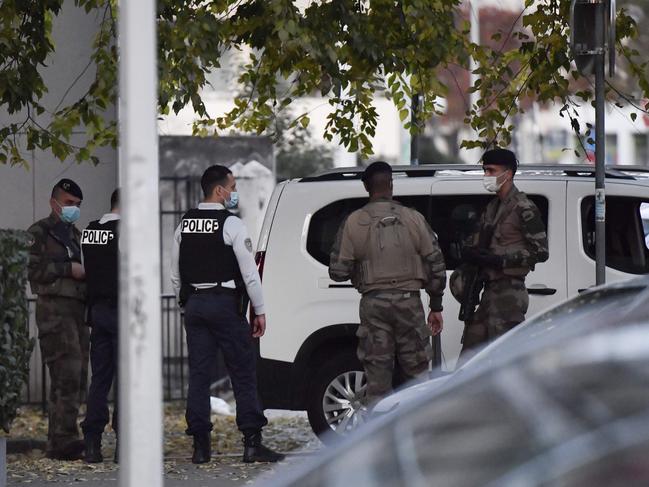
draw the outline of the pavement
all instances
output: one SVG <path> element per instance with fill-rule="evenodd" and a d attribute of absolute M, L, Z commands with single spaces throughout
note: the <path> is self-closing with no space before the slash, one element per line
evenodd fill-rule
<path fill-rule="evenodd" d="M 166 458 L 164 464 L 164 487 L 228 487 L 248 485 L 259 479 L 269 478 L 275 475 L 278 470 L 288 469 L 292 465 L 296 465 L 313 456 L 314 453 L 288 453 L 285 461 L 275 464 L 264 463 L 246 464 L 241 461 L 241 455 L 213 455 L 211 462 L 203 465 L 195 465 L 185 458 L 180 459 Z M 88 465 L 77 469 L 73 472 L 65 468 L 53 469 L 49 472 L 40 471 L 30 475 L 23 475 L 21 479 L 9 476 L 7 487 L 23 487 L 27 485 L 34 487 L 57 487 L 72 486 L 77 487 L 81 485 L 89 487 L 119 487 L 119 466 L 113 464 L 109 459 L 102 464 Z"/>
<path fill-rule="evenodd" d="M 289 454 L 284 462 L 277 464 L 256 464 L 250 465 L 241 463 L 239 456 L 214 456 L 210 463 L 202 465 L 193 465 L 186 459 L 177 460 L 165 459 L 164 487 L 228 487 L 248 485 L 259 479 L 275 475 L 277 470 L 287 468 L 290 464 L 295 464 L 314 454 Z M 58 472 L 46 479 L 42 477 L 42 473 L 32 479 L 26 478 L 19 480 L 9 479 L 7 486 L 58 487 L 71 486 L 78 487 L 82 485 L 86 487 L 119 487 L 119 466 L 112 469 L 108 461 L 101 465 L 111 470 L 105 471 L 99 470 L 90 474 L 70 475 L 64 472 Z"/>
<path fill-rule="evenodd" d="M 196 465 L 191 464 L 191 441 L 184 433 L 185 424 L 182 415 L 182 405 L 166 405 L 165 413 L 164 466 L 164 485 L 198 487 L 203 486 L 222 487 L 248 485 L 267 476 L 273 476 L 278 471 L 317 455 L 321 445 L 311 430 L 304 412 L 279 411 L 265 411 L 270 423 L 264 430 L 264 442 L 273 449 L 287 454 L 287 459 L 279 464 L 246 464 L 241 461 L 242 449 L 240 434 L 236 429 L 233 417 L 212 416 L 215 426 L 213 433 L 213 454 L 211 463 Z M 43 487 L 73 486 L 106 487 L 119 485 L 119 466 L 111 462 L 115 446 L 115 435 L 111 432 L 105 433 L 102 445 L 105 462 L 89 465 L 82 461 L 70 462 L 55 461 L 44 457 L 42 436 L 46 433 L 46 419 L 41 412 L 23 410 L 16 430 L 23 435 L 22 439 L 13 438 L 12 443 L 12 453 L 8 455 L 7 486 L 18 487 L 28 486 Z"/>

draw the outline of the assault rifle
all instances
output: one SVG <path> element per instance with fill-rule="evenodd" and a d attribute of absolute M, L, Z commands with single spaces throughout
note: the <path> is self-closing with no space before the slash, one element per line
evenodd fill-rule
<path fill-rule="evenodd" d="M 480 300 L 480 295 L 486 282 L 486 278 L 481 267 L 473 264 L 465 265 L 464 272 L 463 300 L 462 299 L 458 318 L 464 322 L 470 321 L 473 317 Z M 480 231 L 477 249 L 487 250 L 491 242 L 494 230 L 492 226 L 485 226 Z"/>

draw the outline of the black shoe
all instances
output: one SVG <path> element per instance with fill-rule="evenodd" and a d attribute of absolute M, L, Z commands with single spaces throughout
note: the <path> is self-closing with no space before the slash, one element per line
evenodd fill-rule
<path fill-rule="evenodd" d="M 85 449 L 84 441 L 80 440 L 73 440 L 62 447 L 50 451 L 46 453 L 47 458 L 58 460 L 71 461 L 79 460 L 84 458 L 84 447 Z"/>
<path fill-rule="evenodd" d="M 204 432 L 193 436 L 193 447 L 194 449 L 192 459 L 192 463 L 196 464 L 200 464 L 209 462 L 211 458 L 211 440 L 209 432 Z"/>
<path fill-rule="evenodd" d="M 256 432 L 254 433 L 244 433 L 244 447 L 243 462 L 248 463 L 258 462 L 265 463 L 271 463 L 278 462 L 284 459 L 286 455 L 275 452 L 262 444 L 261 432 Z"/>
<path fill-rule="evenodd" d="M 89 435 L 85 437 L 85 459 L 86 463 L 99 463 L 103 462 L 103 457 L 101 451 L 101 435 Z"/>

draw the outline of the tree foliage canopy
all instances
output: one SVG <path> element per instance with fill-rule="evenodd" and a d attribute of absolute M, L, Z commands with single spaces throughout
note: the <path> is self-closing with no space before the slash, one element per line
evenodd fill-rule
<path fill-rule="evenodd" d="M 479 78 L 472 90 L 481 90 L 481 101 L 467 111 L 465 121 L 477 131 L 480 140 L 463 142 L 467 147 L 509 143 L 513 128 L 509 118 L 521 109 L 521 100 L 561 103 L 562 114 L 575 118 L 572 125 L 579 130 L 575 104 L 593 99 L 592 84 L 575 70 L 569 47 L 569 0 L 526 0 L 526 7 L 511 30 L 495 34 L 492 44 L 479 46 L 469 43 L 469 27 L 460 14 L 461 0 L 360 0 L 312 1 L 302 10 L 294 0 L 158 0 L 157 14 L 159 67 L 159 112 L 164 115 L 191 106 L 198 116 L 193 129 L 198 136 L 234 129 L 248 133 L 275 134 L 276 122 L 297 98 L 318 93 L 325 97 L 330 106 L 324 137 L 331 140 L 335 137 L 346 147 L 366 157 L 372 154 L 371 138 L 375 133 L 378 115 L 373 103 L 378 96 L 389 96 L 397 108 L 404 126 L 414 132 L 439 111 L 437 101 L 448 93 L 439 71 L 452 66 L 467 66 L 470 55 L 480 61 Z M 92 63 L 97 68 L 93 81 L 82 96 L 60 108 L 45 107 L 40 102 L 47 89 L 40 71 L 56 48 L 51 37 L 53 19 L 61 12 L 63 0 L 3 0 L 0 13 L 0 104 L 19 121 L 0 125 L 0 163 L 25 164 L 18 136 L 26 137 L 26 148 L 49 150 L 62 160 L 72 155 L 79 161 L 96 161 L 95 148 L 118 143 L 116 122 L 106 122 L 105 110 L 115 103 L 117 91 L 116 0 L 74 0 L 78 7 L 102 12 L 102 21 L 93 45 Z M 618 38 L 615 48 L 624 60 L 625 76 L 634 81 L 620 89 L 613 79 L 609 85 L 610 97 L 635 104 L 638 110 L 649 111 L 649 65 L 632 42 L 638 35 L 638 24 L 622 8 L 617 20 Z M 235 49 L 249 54 L 238 81 L 246 88 L 233 87 L 234 108 L 225 114 L 209 114 L 202 96 L 210 72 L 219 68 L 223 53 Z M 413 125 L 409 112 L 409 97 L 414 93 L 421 94 L 420 111 Z M 83 144 L 72 145 L 71 133 L 82 125 L 87 135 Z M 296 116 L 289 125 L 307 127 L 309 122 L 308 112 Z M 47 125 L 39 121 L 43 112 L 49 115 Z"/>

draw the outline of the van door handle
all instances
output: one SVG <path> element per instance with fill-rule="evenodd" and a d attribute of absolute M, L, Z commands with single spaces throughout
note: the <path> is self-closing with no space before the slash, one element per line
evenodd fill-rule
<path fill-rule="evenodd" d="M 557 293 L 557 289 L 545 287 L 530 287 L 532 288 L 527 288 L 528 294 L 533 295 L 539 295 L 548 296 L 553 295 Z"/>
<path fill-rule="evenodd" d="M 349 288 L 353 288 L 353 285 L 349 282 L 338 283 L 334 282 L 328 277 L 322 277 L 317 280 L 317 284 L 319 289 L 330 289 Z"/>

